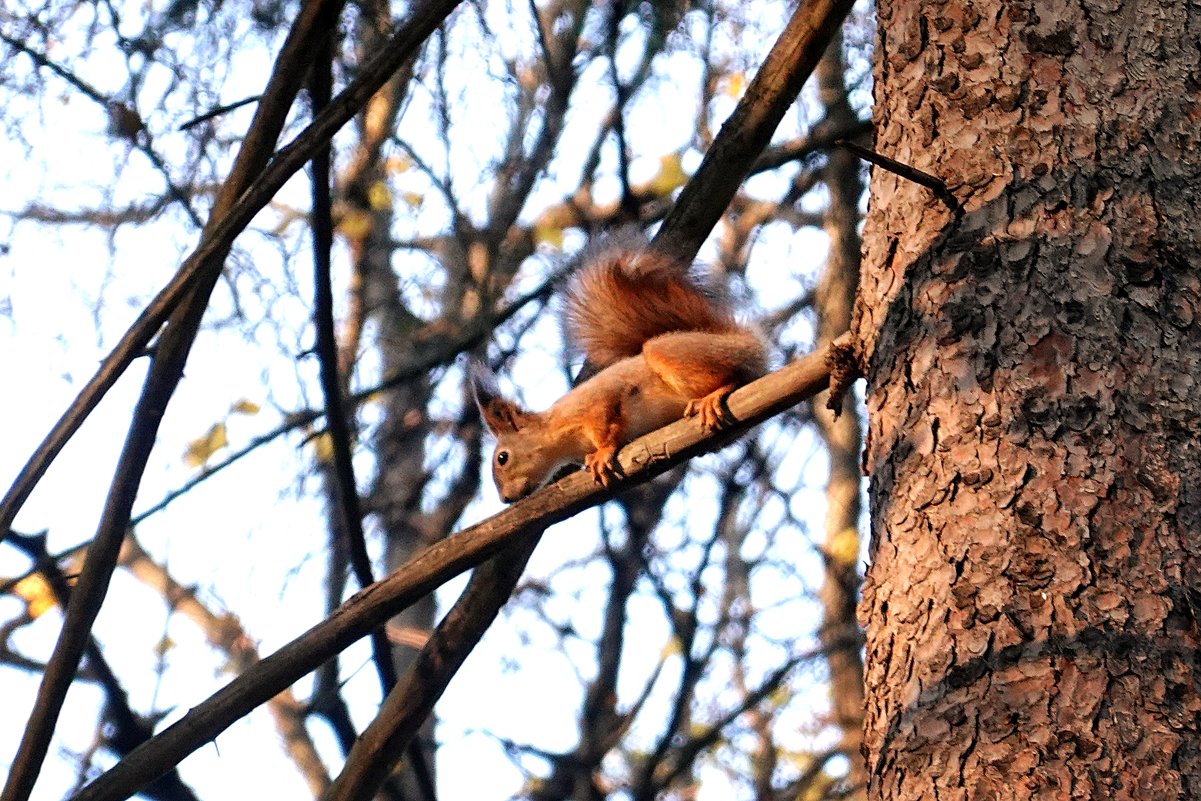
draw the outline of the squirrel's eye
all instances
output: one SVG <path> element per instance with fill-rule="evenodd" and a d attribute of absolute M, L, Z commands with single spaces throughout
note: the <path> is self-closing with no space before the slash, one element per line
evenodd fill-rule
<path fill-rule="evenodd" d="M 509 458 L 509 451 L 499 451 L 496 455 L 496 463 L 501 466 L 505 465 Z"/>

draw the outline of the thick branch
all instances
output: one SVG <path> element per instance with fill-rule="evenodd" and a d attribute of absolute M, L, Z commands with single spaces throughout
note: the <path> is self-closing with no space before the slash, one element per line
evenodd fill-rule
<path fill-rule="evenodd" d="M 403 26 L 326 109 L 287 146 L 275 153 L 270 163 L 246 189 L 219 222 L 206 231 L 200 245 L 184 263 L 168 285 L 151 301 L 30 459 L 0 503 L 0 538 L 9 527 L 19 510 L 57 454 L 133 360 L 144 353 L 150 341 L 199 275 L 210 271 L 213 263 L 221 263 L 235 238 L 293 174 L 300 170 L 318 149 L 362 107 L 396 69 L 409 60 L 433 30 L 444 21 L 461 0 L 432 0 L 416 9 Z"/>
<path fill-rule="evenodd" d="M 170 316 L 160 338 L 117 465 L 93 543 L 64 616 L 64 622 L 45 673 L 1 799 L 5 801 L 26 801 L 40 773 L 66 694 L 75 675 L 116 565 L 121 542 L 129 524 L 132 506 L 158 432 L 159 425 L 180 378 L 212 289 L 215 285 L 228 248 L 215 251 Z M 340 13 L 343 0 L 309 0 L 288 33 L 242 147 L 216 201 L 207 234 L 268 161 L 303 78 L 310 48 L 327 34 Z"/>
<path fill-rule="evenodd" d="M 335 780 L 323 801 L 364 801 L 373 798 L 409 748 L 412 741 L 453 677 L 492 623 L 512 592 L 541 536 L 541 530 L 531 530 L 475 570 L 463 593 L 432 634 L 403 680 L 389 694 L 375 719 L 356 741 L 348 756 L 342 772 Z"/>
<path fill-rule="evenodd" d="M 356 594 L 333 614 L 192 709 L 183 718 L 140 747 L 75 796 L 76 801 L 113 801 L 129 796 L 225 730 L 228 726 L 380 625 L 384 621 L 455 576 L 479 564 L 515 540 L 561 521 L 612 496 L 610 492 L 594 483 L 586 472 L 575 473 L 495 515 L 434 545 L 395 572 Z M 826 353 L 819 350 L 731 394 L 728 407 L 739 422 L 710 436 L 703 433 L 696 419 L 684 419 L 629 444 L 618 454 L 625 478 L 616 485 L 619 489 L 645 482 L 696 455 L 728 443 L 758 423 L 811 397 L 826 386 L 829 374 Z"/>
<path fill-rule="evenodd" d="M 853 4 L 853 0 L 807 0 L 800 4 L 729 119 L 725 122 L 697 171 L 682 191 L 677 202 L 654 241 L 655 247 L 684 262 L 691 261 L 771 138 L 784 114 L 819 61 L 826 47 Z"/>

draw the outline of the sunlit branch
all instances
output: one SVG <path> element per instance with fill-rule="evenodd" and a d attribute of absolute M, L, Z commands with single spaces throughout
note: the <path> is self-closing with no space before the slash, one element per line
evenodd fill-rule
<path fill-rule="evenodd" d="M 26 801 L 41 770 L 68 689 L 91 636 L 91 628 L 103 602 L 130 519 L 131 510 L 163 416 L 179 380 L 228 248 L 214 251 L 203 270 L 165 322 L 117 464 L 93 542 L 64 615 L 64 621 L 39 689 L 7 782 L 0 796 L 1 801 Z M 220 219 L 267 163 L 304 76 L 309 49 L 328 34 L 341 10 L 342 0 L 312 0 L 306 3 L 284 42 L 251 126 L 213 208 L 214 221 Z M 12 520 L 1 517 L 0 532 L 5 531 Z M 204 232 L 211 235 L 212 224 Z"/>
<path fill-rule="evenodd" d="M 610 492 L 593 482 L 590 475 L 578 471 L 488 519 L 429 547 L 401 568 L 353 596 L 333 614 L 198 705 L 75 796 L 76 801 L 115 801 L 131 794 L 287 686 L 312 671 L 402 609 L 531 532 L 540 531 L 612 496 Z M 616 491 L 659 475 L 702 452 L 727 444 L 752 426 L 812 396 L 827 385 L 829 373 L 826 351 L 809 355 L 732 393 L 728 407 L 738 423 L 707 436 L 695 419 L 682 420 L 629 444 L 618 453 L 624 478 L 617 484 Z"/>
<path fill-rule="evenodd" d="M 269 165 L 259 173 L 229 209 L 205 234 L 199 246 L 133 324 L 24 467 L 0 503 L 0 537 L 57 454 L 133 360 L 140 355 L 198 276 L 220 263 L 235 238 L 293 174 L 303 168 L 312 154 L 358 111 L 395 70 L 411 59 L 430 32 L 442 22 L 461 0 L 431 0 L 418 8 L 385 46 L 363 66 L 355 78 L 316 119 L 285 147 L 275 153 Z"/>
<path fill-rule="evenodd" d="M 820 59 L 827 45 L 852 7 L 852 0 L 807 0 L 799 5 L 731 115 L 706 153 L 697 171 L 685 186 L 653 243 L 654 247 L 685 263 L 691 261 L 767 144 L 787 110 Z"/>
<path fill-rule="evenodd" d="M 67 210 L 53 208 L 40 204 L 32 204 L 21 209 L 0 211 L 0 213 L 18 219 L 46 223 L 54 225 L 91 225 L 107 227 L 114 227 L 124 224 L 134 224 L 147 222 L 160 214 L 167 204 L 167 198 L 163 196 L 150 203 L 131 205 L 120 209 L 106 208 L 95 208 Z"/>

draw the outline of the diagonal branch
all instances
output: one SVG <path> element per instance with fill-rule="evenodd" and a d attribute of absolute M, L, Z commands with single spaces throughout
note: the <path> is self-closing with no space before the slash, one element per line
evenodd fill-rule
<path fill-rule="evenodd" d="M 206 230 L 199 245 L 133 324 L 24 467 L 0 503 L 0 540 L 19 510 L 58 453 L 134 359 L 144 354 L 148 344 L 199 276 L 220 265 L 233 241 L 292 175 L 301 170 L 316 151 L 356 114 L 392 73 L 409 60 L 433 30 L 444 21 L 461 0 L 431 0 L 414 9 L 408 20 L 325 110 L 290 143 L 274 154 L 269 165 L 258 173 L 219 221 Z"/>
<path fill-rule="evenodd" d="M 476 569 L 463 593 L 432 634 L 402 682 L 392 689 L 374 720 L 356 741 L 348 755 L 342 771 L 322 801 L 366 801 L 374 796 L 405 754 L 412 753 L 411 743 L 451 680 L 509 598 L 542 534 L 542 529 L 531 529 Z"/>
<path fill-rule="evenodd" d="M 169 318 L 161 336 L 132 419 L 89 554 L 65 612 L 62 628 L 45 672 L 1 799 L 5 801 L 27 801 L 41 770 L 67 691 L 75 676 L 117 562 L 120 545 L 129 524 L 132 507 L 163 416 L 180 378 L 211 292 L 216 283 L 228 248 L 217 251 Z M 268 161 L 302 81 L 310 47 L 328 35 L 341 10 L 343 0 L 308 0 L 287 36 L 242 147 L 216 201 L 207 234 Z"/>
<path fill-rule="evenodd" d="M 566 519 L 611 497 L 611 492 L 595 484 L 586 472 L 577 472 L 505 510 L 434 545 L 396 571 L 353 596 L 333 614 L 189 711 L 183 718 L 126 757 L 74 797 L 76 801 L 115 801 L 129 796 L 225 730 L 231 724 L 362 637 L 384 621 L 459 574 L 474 567 L 526 535 Z M 756 424 L 811 397 L 827 385 L 829 376 L 826 350 L 809 355 L 731 394 L 728 407 L 738 422 L 723 430 L 706 436 L 695 419 L 684 419 L 629 444 L 618 455 L 625 478 L 616 485 L 617 490 L 650 480 L 698 454 L 727 444 Z"/>
<path fill-rule="evenodd" d="M 689 264 L 771 138 L 783 116 L 816 66 L 831 39 L 852 7 L 854 0 L 805 0 L 797 8 L 784 31 L 774 45 L 734 111 L 725 123 L 654 240 L 654 247 Z"/>

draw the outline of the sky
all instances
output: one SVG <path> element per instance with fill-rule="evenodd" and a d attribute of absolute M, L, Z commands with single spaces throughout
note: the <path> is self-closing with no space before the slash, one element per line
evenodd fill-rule
<path fill-rule="evenodd" d="M 16 140 L 0 138 L 0 333 L 1 419 L 10 422 L 0 447 L 0 486 L 6 486 L 150 296 L 167 281 L 196 236 L 177 220 L 120 229 L 114 236 L 83 226 L 46 227 L 17 221 L 9 214 L 36 204 L 75 209 L 147 197 L 162 183 L 143 155 L 106 135 L 107 117 L 92 101 L 64 88 L 45 103 L 8 108 L 7 114 L 35 119 L 32 152 Z M 297 458 L 310 458 L 303 437 L 292 435 L 265 447 L 138 527 L 138 539 L 184 584 L 194 584 L 211 608 L 235 611 L 265 655 L 320 620 L 324 535 L 314 479 L 297 480 Z M 564 572 L 562 565 L 585 563 L 595 548 L 601 518 L 590 512 L 551 530 L 530 565 L 529 576 L 550 578 L 566 591 L 548 610 L 575 625 L 583 638 L 564 655 L 523 609 L 498 624 L 464 666 L 439 707 L 442 766 L 473 765 L 473 770 L 440 770 L 442 797 L 507 798 L 520 790 L 522 778 L 489 730 L 554 751 L 575 744 L 580 671 L 589 676 L 607 577 L 595 562 Z M 182 456 L 187 444 L 222 420 L 234 447 L 275 426 L 284 412 L 315 405 L 315 362 L 301 358 L 309 292 L 304 266 L 291 272 L 290 257 L 248 232 L 232 256 L 237 269 L 215 294 L 214 306 L 166 419 L 134 513 L 146 508 L 196 474 Z M 170 614 L 153 593 L 119 570 L 95 631 L 119 677 L 143 677 L 126 683 L 133 708 L 164 710 L 164 726 L 231 678 L 191 623 Z M 59 457 L 13 526 L 21 532 L 47 531 L 52 553 L 91 538 L 145 367 L 138 362 L 119 382 Z M 308 792 L 277 746 L 275 731 L 260 709 L 184 762 L 180 771 L 206 797 L 304 797 Z M 33 798 L 60 799 L 73 785 L 74 756 L 92 746 L 99 693 L 84 683 L 72 688 L 50 759 Z M 662 91 L 636 108 L 634 124 L 658 130 L 663 154 L 687 142 L 692 95 Z M 651 644 L 622 668 L 621 696 L 635 698 L 672 638 L 658 616 L 633 610 L 639 640 Z M 525 355 L 523 397 L 536 408 L 548 405 L 566 386 L 551 349 Z M 378 695 L 366 646 L 359 642 L 341 661 L 359 725 L 365 725 Z M 819 264 L 824 254 L 824 235 L 766 232 L 762 244 L 783 260 Z M 39 676 L 0 666 L 0 692 L 7 719 L 24 719 Z M 88 64 L 89 79 L 104 92 L 119 91 L 126 61 L 102 35 Z M 12 638 L 21 652 L 44 658 L 53 646 L 61 616 L 53 609 Z M 256 93 L 268 64 L 260 48 L 238 65 L 220 100 Z M 488 142 L 468 137 L 451 170 L 466 183 L 492 155 Z M 256 224 L 276 226 L 287 208 L 307 206 L 305 183 L 297 178 Z M 700 78 L 688 57 L 658 65 L 664 81 L 695 90 Z M 768 265 L 752 271 L 747 280 L 790 298 L 800 288 Z M 820 477 L 823 465 L 808 442 L 785 471 Z M 501 507 L 488 483 L 482 496 L 469 509 L 461 525 L 481 520 Z M 0 546 L 0 577 L 19 575 L 29 566 L 12 548 Z M 553 172 L 579 170 L 567 159 L 557 163 L 535 201 L 561 198 Z M 18 727 L 0 726 L 0 769 L 17 749 Z M 597 121 L 586 105 L 568 119 L 583 142 Z M 786 630 L 813 607 L 785 603 L 775 624 Z M 323 726 L 311 727 L 331 765 L 338 763 L 335 745 Z M 795 531 L 793 544 L 813 568 L 818 561 L 805 531 Z M 763 606 L 784 602 L 797 588 L 782 581 L 762 599 Z M 633 163 L 635 181 L 652 176 L 661 162 L 650 155 Z M 496 110 L 482 103 L 459 124 L 482 126 Z M 0 596 L 0 621 L 13 618 L 22 606 L 13 596 Z M 166 642 L 167 681 L 153 681 L 160 644 Z M 707 797 L 723 798 L 722 776 L 714 772 L 705 783 Z M 793 500 L 820 513 L 822 501 L 816 489 Z M 230 130 L 243 130 L 251 112 L 246 108 L 227 119 Z M 515 670 L 498 669 L 531 650 L 544 652 Z M 149 97 L 166 90 L 152 71 L 142 91 Z M 162 137 L 163 152 L 180 156 L 180 138 Z M 415 226 L 439 212 L 433 205 L 414 211 Z M 271 319 L 272 323 L 248 328 L 232 317 Z M 243 400 L 261 408 L 255 415 L 231 411 Z M 718 117 L 732 109 L 734 98 L 721 99 Z M 439 594 L 450 603 L 461 580 Z M 666 703 L 667 681 L 650 705 Z M 685 532 L 663 531 L 664 544 Z M 699 157 L 693 154 L 683 164 L 690 171 Z M 616 193 L 616 181 L 596 191 Z"/>

